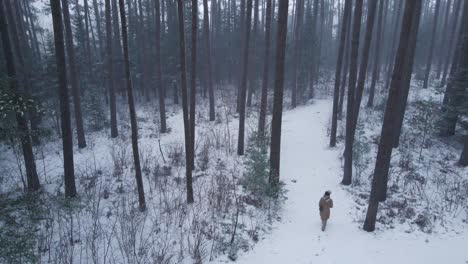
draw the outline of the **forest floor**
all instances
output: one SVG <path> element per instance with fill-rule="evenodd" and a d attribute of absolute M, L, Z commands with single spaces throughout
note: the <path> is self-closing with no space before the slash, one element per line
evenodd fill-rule
<path fill-rule="evenodd" d="M 373 233 L 363 232 L 360 222 L 355 220 L 357 207 L 352 196 L 340 183 L 341 178 L 340 149 L 329 149 L 328 144 L 327 128 L 329 120 L 331 104 L 329 100 L 320 100 L 312 104 L 286 112 L 284 116 L 281 155 L 281 176 L 286 185 L 288 199 L 284 205 L 283 217 L 280 222 L 275 224 L 272 233 L 258 243 L 253 250 L 239 255 L 237 262 L 246 264 L 255 263 L 357 263 L 361 264 L 372 263 L 431 263 L 468 263 L 468 232 L 464 226 L 456 232 L 426 234 L 422 232 L 407 233 L 400 226 L 395 229 L 377 230 Z M 318 201 L 325 190 L 331 190 L 334 204 L 326 231 L 322 232 L 320 228 L 321 223 L 318 212 Z M 221 257 L 217 262 L 221 263 L 229 261 Z"/>

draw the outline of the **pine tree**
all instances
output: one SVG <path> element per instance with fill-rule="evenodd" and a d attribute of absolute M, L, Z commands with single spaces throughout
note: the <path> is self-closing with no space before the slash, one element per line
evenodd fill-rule
<path fill-rule="evenodd" d="M 376 161 L 372 183 L 371 191 L 367 213 L 363 228 L 367 231 L 371 232 L 375 230 L 376 215 L 378 210 L 379 200 L 382 201 L 383 196 L 387 187 L 386 182 L 389 170 L 392 150 L 392 146 L 394 138 L 394 131 L 393 127 L 398 115 L 398 101 L 402 100 L 401 95 L 401 90 L 402 86 L 401 82 L 405 71 L 413 71 L 408 66 L 409 56 L 414 55 L 414 50 L 419 24 L 419 20 L 421 12 L 421 0 L 414 0 L 412 1 L 406 1 L 405 6 L 401 30 L 399 45 L 395 62 L 395 66 L 385 110 L 384 119 Z"/>
<path fill-rule="evenodd" d="M 146 210 L 146 206 L 142 175 L 139 155 L 138 140 L 138 129 L 133 94 L 133 90 L 130 73 L 130 67 L 128 45 L 127 23 L 126 22 L 125 7 L 124 0 L 119 0 L 120 15 L 121 21 L 122 40 L 124 55 L 124 65 L 126 82 L 127 90 L 127 95 L 130 115 L 131 127 L 131 131 L 132 147 L 133 153 L 137 187 L 139 202 L 139 209 L 142 211 Z"/>
<path fill-rule="evenodd" d="M 278 186 L 280 174 L 280 161 L 281 139 L 282 114 L 283 108 L 284 81 L 285 59 L 286 41 L 288 8 L 289 2 L 288 0 L 278 0 L 279 4 L 278 11 L 278 20 L 276 48 L 276 55 L 275 78 L 274 88 L 273 111 L 270 147 L 270 174 L 269 181 L 271 185 Z"/>
<path fill-rule="evenodd" d="M 192 180 L 192 169 L 190 165 L 191 159 L 191 147 L 190 126 L 188 106 L 187 91 L 186 71 L 185 52 L 185 44 L 184 21 L 184 9 L 183 0 L 177 0 L 178 11 L 179 31 L 179 44 L 180 68 L 181 80 L 182 102 L 184 124 L 185 144 L 186 168 L 187 201 L 189 204 L 194 202 Z"/>
<path fill-rule="evenodd" d="M 60 105 L 61 126 L 62 136 L 64 171 L 65 193 L 67 197 L 76 197 L 76 190 L 74 168 L 74 164 L 73 145 L 70 113 L 69 98 L 67 84 L 67 80 L 65 56 L 62 15 L 60 0 L 50 0 L 50 4 L 52 13 L 53 24 L 55 45 L 57 72 L 59 84 L 58 88 Z"/>

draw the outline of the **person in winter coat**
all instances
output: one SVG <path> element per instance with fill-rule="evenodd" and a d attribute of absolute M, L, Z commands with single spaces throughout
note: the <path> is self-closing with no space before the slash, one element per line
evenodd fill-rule
<path fill-rule="evenodd" d="M 322 222 L 322 231 L 325 231 L 326 225 L 328 220 L 330 216 L 330 208 L 334 207 L 333 206 L 333 201 L 330 197 L 331 193 L 330 191 L 326 191 L 323 197 L 322 196 L 319 202 L 319 207 L 320 215 Z"/>

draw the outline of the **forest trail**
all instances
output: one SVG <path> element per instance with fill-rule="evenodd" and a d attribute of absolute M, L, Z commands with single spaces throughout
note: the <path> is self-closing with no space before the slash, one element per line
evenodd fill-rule
<path fill-rule="evenodd" d="M 401 230 L 389 230 L 367 233 L 360 228 L 362 224 L 354 221 L 357 211 L 350 195 L 339 184 L 342 176 L 338 149 L 329 149 L 327 131 L 331 114 L 331 100 L 318 100 L 311 105 L 303 106 L 284 113 L 283 121 L 281 157 L 281 178 L 286 184 L 287 194 L 281 221 L 275 224 L 272 232 L 254 246 L 250 252 L 240 253 L 236 263 L 245 264 L 263 263 L 274 264 L 298 263 L 302 264 L 315 263 L 344 263 L 375 264 L 377 259 L 379 263 L 445 263 L 448 256 L 457 263 L 468 263 L 468 254 L 465 247 L 468 243 L 466 232 L 458 235 L 454 234 L 442 236 L 427 235 L 416 232 L 408 234 Z M 318 201 L 326 190 L 331 190 L 334 204 L 325 233 L 320 230 L 321 221 L 319 217 Z M 224 257 L 220 262 L 226 262 Z"/>

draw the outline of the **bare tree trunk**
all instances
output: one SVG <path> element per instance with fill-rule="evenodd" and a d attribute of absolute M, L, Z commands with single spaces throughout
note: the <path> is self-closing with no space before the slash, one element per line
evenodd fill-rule
<path fill-rule="evenodd" d="M 129 53 L 128 48 L 128 42 L 127 27 L 125 11 L 125 7 L 124 0 L 119 0 L 120 14 L 121 21 L 122 39 L 124 54 L 124 66 L 126 82 L 127 90 L 127 94 L 129 109 L 131 125 L 131 130 L 132 146 L 134 161 L 139 202 L 139 208 L 141 211 L 145 211 L 146 207 L 144 191 L 140 161 L 139 157 L 138 138 L 138 131 L 134 101 L 133 94 L 133 90 L 130 73 Z"/>
<path fill-rule="evenodd" d="M 270 149 L 270 168 L 269 183 L 273 186 L 278 186 L 280 174 L 280 160 L 281 138 L 282 115 L 283 107 L 284 76 L 287 27 L 288 10 L 289 0 L 278 0 L 279 4 L 278 11 L 278 24 L 277 39 L 275 75 L 274 91 L 273 110 Z"/>
<path fill-rule="evenodd" d="M 379 3 L 378 23 L 377 28 L 375 50 L 375 56 L 374 54 L 375 59 L 373 67 L 371 85 L 369 91 L 369 95 L 367 105 L 367 107 L 373 107 L 375 92 L 375 87 L 377 82 L 379 81 L 380 73 L 381 45 L 382 40 L 383 36 L 383 13 L 385 4 L 389 0 L 384 0 Z"/>
<path fill-rule="evenodd" d="M 345 49 L 347 31 L 348 27 L 347 28 L 347 23 L 351 14 L 351 8 L 352 0 L 345 0 L 345 3 L 340 36 L 340 42 L 338 50 L 338 54 L 335 75 L 334 91 L 333 104 L 332 121 L 330 143 L 330 147 L 335 147 L 336 145 L 337 126 L 338 116 L 338 109 L 340 88 L 341 74 L 342 64 L 343 60 L 343 56 Z"/>
<path fill-rule="evenodd" d="M 464 137 L 464 141 L 462 153 L 461 152 L 460 158 L 458 164 L 464 167 L 468 166 L 468 135 L 465 135 Z"/>
<path fill-rule="evenodd" d="M 454 60 L 454 50 L 456 50 L 455 46 L 457 42 L 457 35 L 456 31 L 459 19 L 460 12 L 462 5 L 463 0 L 458 0 L 454 9 L 453 13 L 453 19 L 451 25 L 451 30 L 449 40 L 448 49 L 448 53 L 445 59 L 442 80 L 441 82 L 443 86 L 444 85 L 446 84 L 446 79 L 448 74 L 451 61 Z"/>
<path fill-rule="evenodd" d="M 269 73 L 270 69 L 269 68 L 270 64 L 269 60 L 271 51 L 270 52 L 271 46 L 271 34 L 272 8 L 272 0 L 266 0 L 267 4 L 266 11 L 265 34 L 265 49 L 264 58 L 263 73 L 263 77 L 261 95 L 260 110 L 258 131 L 262 138 L 265 134 L 265 126 L 266 120 L 267 102 L 268 91 Z"/>
<path fill-rule="evenodd" d="M 249 74 L 250 76 L 248 85 L 247 106 L 250 107 L 252 103 L 252 96 L 256 86 L 257 73 L 256 69 L 257 65 L 257 53 L 256 55 L 257 49 L 256 47 L 257 45 L 258 19 L 259 15 L 259 0 L 253 0 L 255 1 L 254 8 L 254 15 L 253 32 L 252 39 L 250 47 L 250 53 L 249 57 L 250 59 L 249 64 L 251 65 Z"/>
<path fill-rule="evenodd" d="M 430 48 L 429 49 L 429 54 L 426 67 L 424 79 L 423 88 L 427 88 L 428 86 L 428 82 L 431 68 L 435 42 L 436 33 L 438 22 L 439 13 L 440 7 L 440 0 L 436 1 L 435 11 L 431 36 Z"/>
<path fill-rule="evenodd" d="M 190 134 L 191 138 L 190 143 L 190 152 L 191 150 L 190 159 L 191 157 L 190 163 L 190 167 L 193 171 L 195 168 L 194 162 L 195 150 L 195 119 L 196 111 L 195 113 L 196 101 L 196 70 L 197 64 L 196 66 L 197 56 L 197 40 L 198 18 L 198 5 L 197 0 L 192 0 L 192 23 L 191 27 L 192 31 L 191 36 L 191 79 L 190 102 L 190 118 L 189 116 L 190 124 Z"/>
<path fill-rule="evenodd" d="M 181 68 L 180 67 L 181 75 L 182 104 L 183 111 L 184 127 L 185 141 L 186 163 L 186 174 L 187 196 L 187 201 L 189 204 L 194 202 L 192 180 L 192 170 L 190 166 L 191 155 L 190 146 L 190 124 L 188 107 L 187 92 L 186 75 L 185 50 L 184 17 L 183 0 L 177 0 L 178 8 L 179 34 L 179 52 Z"/>
<path fill-rule="evenodd" d="M 158 92 L 159 105 L 160 121 L 160 133 L 167 133 L 166 117 L 165 106 L 165 101 L 163 89 L 162 85 L 161 64 L 161 18 L 160 5 L 159 0 L 155 0 L 155 9 L 156 15 L 155 24 L 156 30 L 155 53 L 155 59 L 156 61 L 155 66 L 156 84 Z"/>
<path fill-rule="evenodd" d="M 301 38 L 300 40 L 301 35 L 303 15 L 303 0 L 296 0 L 296 21 L 294 31 L 294 37 L 293 62 L 292 85 L 292 108 L 295 108 L 297 105 L 297 79 L 299 78 L 298 69 L 300 65 L 301 47 Z"/>
<path fill-rule="evenodd" d="M 207 0 L 203 0 L 203 4 L 204 14 L 203 16 L 205 41 L 206 57 L 206 67 L 208 83 L 209 103 L 209 117 L 210 121 L 214 121 L 215 119 L 214 92 L 213 87 L 211 59 L 210 31 L 209 28 L 210 24 L 208 10 L 208 4 Z"/>
<path fill-rule="evenodd" d="M 95 22 L 97 30 L 99 42 L 99 47 L 101 59 L 104 59 L 105 52 L 104 51 L 104 45 L 103 41 L 104 41 L 103 33 L 101 27 L 101 18 L 98 6 L 98 4 L 97 0 L 93 0 L 93 6 L 94 10 Z"/>
<path fill-rule="evenodd" d="M 445 9 L 444 20 L 443 25 L 441 29 L 442 33 L 442 37 L 439 42 L 440 42 L 439 45 L 438 49 L 440 50 L 440 53 L 437 60 L 437 72 L 436 70 L 437 75 L 437 79 L 440 79 L 442 71 L 444 58 L 447 57 L 447 44 L 449 36 L 448 35 L 450 31 L 449 30 L 449 26 L 448 19 L 450 15 L 450 10 L 452 1 L 451 0 L 447 0 L 446 6 Z"/>
<path fill-rule="evenodd" d="M 106 63 L 107 73 L 106 71 L 107 79 L 107 85 L 109 93 L 110 101 L 110 116 L 111 134 L 111 138 L 116 138 L 118 135 L 117 121 L 116 108 L 116 99 L 114 85 L 114 58 L 112 40 L 112 28 L 111 11 L 111 7 L 110 0 L 105 0 L 105 13 L 106 35 L 106 52 L 107 50 L 106 59 Z"/>
<path fill-rule="evenodd" d="M 40 188 L 40 184 L 36 168 L 33 150 L 31 141 L 30 134 L 24 114 L 17 112 L 15 115 L 20 137 L 20 138 L 25 165 L 27 181 L 27 190 L 30 192 L 38 190 Z M 2 41 L 2 46 L 6 64 L 7 75 L 12 92 L 18 95 L 20 94 L 18 87 L 17 72 L 14 62 L 14 58 L 11 45 L 10 43 L 8 27 L 5 19 L 6 15 L 3 4 L 4 0 L 0 0 L 0 30 Z M 16 27 L 13 23 L 10 27 Z"/>
<path fill-rule="evenodd" d="M 392 77 L 391 85 L 387 101 L 383 124 L 377 156 L 367 214 L 364 224 L 363 229 L 369 232 L 374 231 L 379 201 L 386 188 L 385 179 L 385 174 L 388 174 L 394 137 L 393 129 L 392 128 L 395 123 L 398 112 L 398 101 L 402 99 L 400 95 L 401 81 L 405 70 L 412 71 L 405 63 L 408 59 L 409 54 L 415 54 L 411 49 L 416 47 L 410 43 L 416 41 L 416 39 L 421 11 L 421 0 L 413 0 L 411 1 L 406 1 L 400 37 L 400 41 L 395 62 L 395 68 Z"/>
<path fill-rule="evenodd" d="M 366 25 L 366 29 L 364 41 L 363 52 L 360 65 L 358 81 L 356 91 L 355 105 L 353 115 L 353 127 L 351 131 L 351 149 L 353 148 L 354 138 L 360 110 L 361 101 L 364 89 L 365 81 L 366 80 L 367 68 L 369 60 L 369 56 L 371 48 L 372 36 L 377 5 L 377 1 L 369 1 L 368 14 Z"/>
<path fill-rule="evenodd" d="M 244 30 L 245 34 L 243 49 L 243 57 L 242 78 L 240 95 L 239 112 L 239 122 L 238 145 L 238 155 L 243 155 L 244 153 L 245 116 L 246 100 L 247 78 L 248 72 L 249 46 L 250 34 L 251 22 L 252 4 L 252 0 L 247 0 L 246 21 Z"/>
<path fill-rule="evenodd" d="M 343 178 L 341 183 L 344 185 L 350 185 L 352 181 L 352 151 L 353 137 L 354 117 L 355 91 L 356 83 L 357 71 L 359 44 L 361 23 L 362 13 L 362 8 L 363 0 L 356 0 L 354 15 L 352 39 L 351 52 L 351 57 L 349 79 L 347 98 L 347 105 L 346 128 L 345 148 L 344 155 L 345 159 L 344 172 Z"/>
<path fill-rule="evenodd" d="M 76 190 L 74 170 L 73 143 L 72 136 L 70 112 L 68 89 L 67 84 L 67 80 L 65 56 L 62 15 L 60 0 L 50 0 L 53 23 L 55 46 L 56 59 L 58 79 L 58 88 L 60 103 L 61 125 L 63 152 L 64 170 L 65 192 L 65 197 L 76 197 Z"/>
<path fill-rule="evenodd" d="M 314 0 L 313 8 L 312 23 L 311 27 L 312 47 L 312 66 L 309 75 L 309 92 L 308 96 L 310 100 L 311 99 L 313 98 L 315 94 L 315 90 L 314 86 L 316 77 L 316 68 L 317 66 L 315 62 L 316 60 L 316 56 L 319 56 L 317 51 L 316 50 L 317 36 L 316 31 L 317 31 L 318 9 L 319 0 Z"/>

